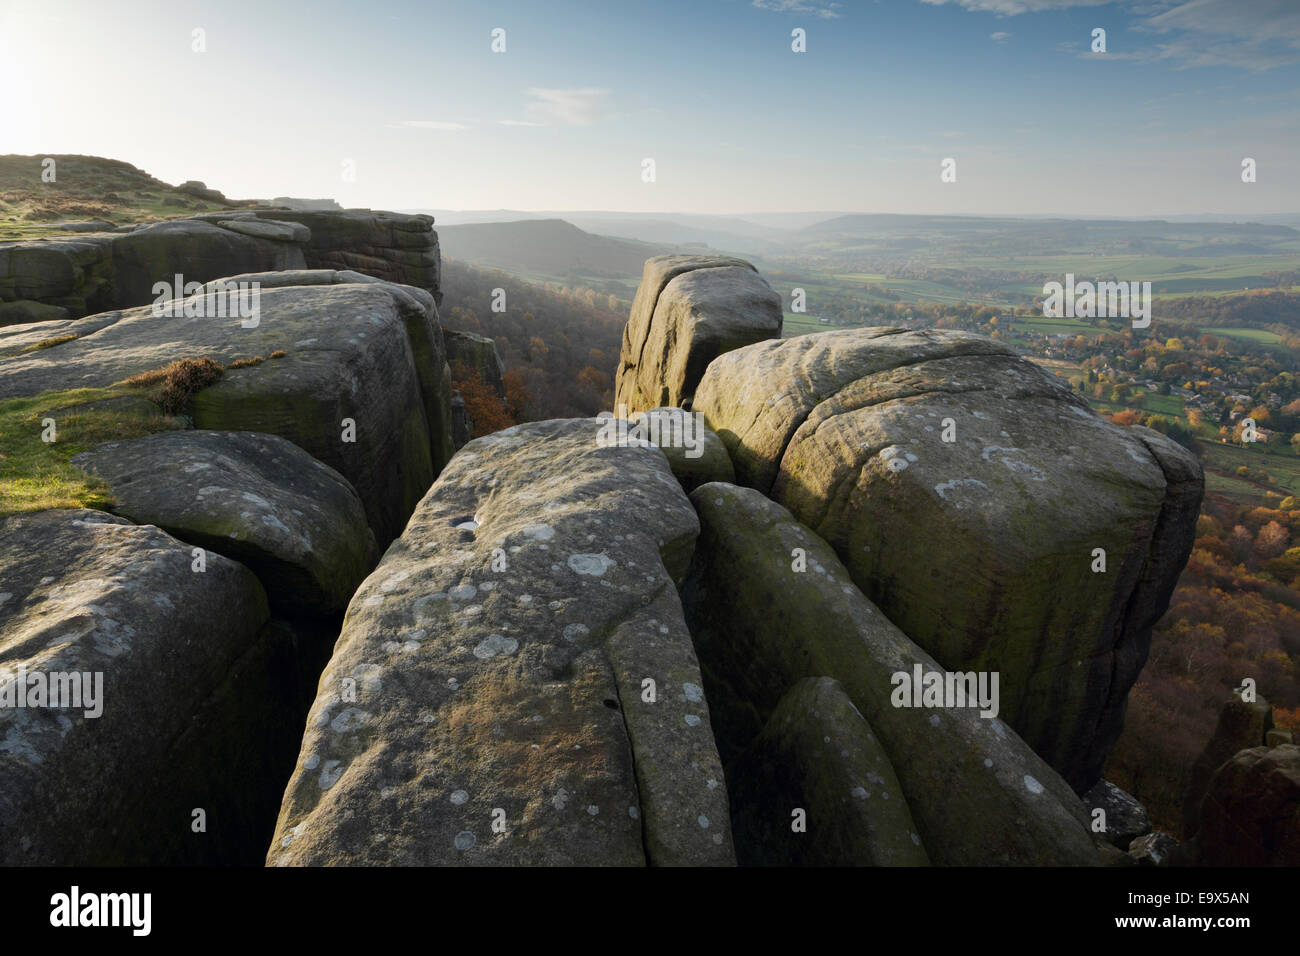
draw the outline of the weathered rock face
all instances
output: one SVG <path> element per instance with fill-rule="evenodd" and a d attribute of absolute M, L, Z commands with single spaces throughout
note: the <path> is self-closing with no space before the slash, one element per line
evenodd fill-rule
<path fill-rule="evenodd" d="M 30 300 L 18 300 L 11 302 L 0 304 L 0 326 L 37 322 L 52 321 L 68 318 L 70 314 L 69 309 Z"/>
<path fill-rule="evenodd" d="M 725 447 L 717 436 L 704 425 L 702 417 L 677 408 L 657 408 L 632 415 L 637 435 L 656 445 L 665 455 L 674 474 L 688 493 L 700 485 L 713 481 L 734 482 L 734 471 Z"/>
<path fill-rule="evenodd" d="M 276 209 L 257 209 L 233 215 L 229 213 L 204 214 L 194 218 L 207 220 L 260 218 L 267 220 L 300 223 L 310 229 L 310 238 L 305 247 L 306 265 L 313 269 L 353 270 L 388 281 L 418 287 L 430 292 L 441 305 L 439 234 L 433 229 L 434 217 L 361 209 L 313 211 Z"/>
<path fill-rule="evenodd" d="M 471 440 L 471 425 L 464 400 L 458 391 L 453 391 L 451 402 L 451 428 L 453 445 L 458 450 Z"/>
<path fill-rule="evenodd" d="M 834 677 L 883 745 L 930 861 L 944 865 L 1089 865 L 1097 859 L 1082 805 L 1068 785 L 999 718 L 987 719 L 970 707 L 915 708 L 893 706 L 894 674 L 942 669 L 860 593 L 830 547 L 780 507 L 753 490 L 714 482 L 696 489 L 690 497 L 700 516 L 701 533 L 683 592 L 683 603 L 700 658 L 720 753 L 729 766 L 770 720 L 785 690 L 804 677 Z M 777 805 L 770 812 L 789 821 L 790 807 Z"/>
<path fill-rule="evenodd" d="M 504 372 L 504 364 L 491 338 L 464 331 L 444 330 L 443 334 L 446 343 L 448 363 L 454 363 L 458 361 L 477 372 L 482 382 L 501 398 L 505 398 Z"/>
<path fill-rule="evenodd" d="M 1300 866 L 1300 746 L 1285 744 L 1274 748 L 1258 747 L 1238 752 L 1217 769 L 1201 807 L 1200 827 L 1197 837 L 1200 849 L 1200 863 L 1209 866 Z"/>
<path fill-rule="evenodd" d="M 111 237 L 95 236 L 67 240 L 0 243 L 0 307 L 6 323 L 30 321 L 29 316 L 44 318 L 37 313 L 40 308 L 61 310 L 53 318 L 76 317 L 98 309 L 111 308 L 112 290 Z"/>
<path fill-rule="evenodd" d="M 691 398 L 706 367 L 720 353 L 781 335 L 783 315 L 780 297 L 747 261 L 724 256 L 672 255 L 651 258 L 646 262 L 624 335 L 615 389 L 617 403 L 633 412 L 664 406 L 690 407 Z"/>
<path fill-rule="evenodd" d="M 473 441 L 457 454 L 353 600 L 313 709 L 267 858 L 270 864 L 725 864 L 733 862 L 724 783 L 697 663 L 675 588 L 690 559 L 698 522 L 663 456 L 653 449 L 599 447 L 596 420 L 568 420 L 525 424 Z"/>
<path fill-rule="evenodd" d="M 284 718 L 276 695 L 226 679 L 239 662 L 258 650 L 268 610 L 261 586 L 247 568 L 209 552 L 203 572 L 195 572 L 192 549 L 154 527 L 141 527 L 95 511 L 55 510 L 0 521 L 0 702 L 0 847 L 3 864 L 69 865 L 173 863 L 210 858 L 207 840 L 227 847 L 223 862 L 238 862 L 239 848 L 258 835 L 259 819 L 252 792 L 269 790 L 261 748 L 247 746 L 252 739 L 266 745 Z M 35 706 L 33 675 L 80 674 L 97 700 L 68 708 Z M 210 733 L 204 739 L 229 757 L 214 767 L 210 748 L 179 746 L 184 731 L 201 716 Z M 192 810 L 205 809 L 209 833 L 194 834 Z M 27 706 L 15 706 L 18 681 L 26 681 Z"/>
<path fill-rule="evenodd" d="M 1266 745 L 1267 735 L 1273 726 L 1272 705 L 1260 695 L 1252 702 L 1243 701 L 1238 690 L 1223 704 L 1215 731 L 1194 764 L 1189 777 L 1183 805 L 1183 834 L 1190 839 L 1199 829 L 1202 802 L 1218 769 L 1238 752 Z"/>
<path fill-rule="evenodd" d="M 237 560 L 256 573 L 274 607 L 289 615 L 340 615 L 379 555 L 360 500 L 348 480 L 286 440 L 270 434 L 197 430 L 169 432 L 103 445 L 73 458 L 73 463 L 107 481 L 117 502 L 113 511 L 139 524 L 154 524 L 178 538 Z"/>
<path fill-rule="evenodd" d="M 61 231 L 77 233 L 113 232 L 116 228 L 112 223 L 105 220 L 86 220 L 84 221 L 74 221 L 55 224 L 53 227 Z"/>
<path fill-rule="evenodd" d="M 440 251 L 432 217 L 363 210 L 311 211 L 262 209 L 222 211 L 99 235 L 84 235 L 76 238 L 0 243 L 0 323 L 33 321 L 37 318 L 76 318 L 106 310 L 134 308 L 156 300 L 153 284 L 183 275 L 185 282 L 205 282 L 236 274 L 305 269 L 354 270 L 385 280 L 426 290 L 440 303 Z M 56 316 L 36 316 L 39 306 L 63 310 Z"/>
<path fill-rule="evenodd" d="M 861 715 L 836 682 L 825 677 L 799 680 L 779 702 L 763 731 L 727 771 L 739 861 L 744 865 L 923 866 L 929 862 L 887 755 Z"/>
<path fill-rule="evenodd" d="M 218 280 L 207 285 L 208 289 L 228 283 L 255 283 L 262 289 L 318 285 L 367 284 L 381 286 L 394 298 L 405 321 L 407 334 L 414 361 L 426 419 L 429 425 L 431 450 L 435 473 L 441 470 L 453 453 L 451 409 L 451 382 L 445 344 L 433 295 L 422 288 L 399 285 L 353 271 L 318 269 L 241 275 Z M 0 339 L 0 355 L 4 354 L 2 337 Z"/>
<path fill-rule="evenodd" d="M 276 234 L 250 235 L 217 225 L 193 220 L 158 223 L 128 234 L 114 237 L 111 249 L 113 263 L 112 300 L 105 308 L 129 308 L 155 300 L 154 285 L 161 281 L 173 282 L 177 274 L 183 275 L 186 282 L 203 282 L 240 273 L 254 273 L 303 268 L 305 264 L 301 235 Z"/>
<path fill-rule="evenodd" d="M 1105 813 L 1105 830 L 1099 835 L 1121 850 L 1126 850 L 1137 837 L 1150 833 L 1152 829 L 1146 809 L 1134 797 L 1108 781 L 1101 780 L 1082 796 L 1086 808 L 1092 813 L 1099 809 Z"/>
<path fill-rule="evenodd" d="M 222 364 L 283 350 L 286 356 L 228 372 L 215 384 L 195 394 L 189 410 L 197 428 L 260 432 L 282 436 L 342 474 L 356 489 L 381 548 L 396 536 L 450 451 L 450 385 L 435 308 L 429 293 L 350 274 L 327 272 L 238 276 L 229 281 L 261 282 L 260 312 L 251 328 L 239 317 L 156 317 L 151 307 L 106 314 L 75 322 L 51 322 L 0 330 L 0 354 L 30 341 L 77 333 L 77 338 L 40 351 L 8 358 L 0 382 L 0 397 L 35 394 L 45 390 L 106 385 L 184 357 L 210 356 Z"/>
<path fill-rule="evenodd" d="M 183 220 L 156 224 L 126 233 L 0 244 L 0 303 L 21 304 L 29 315 L 37 304 L 64 310 L 60 318 L 76 318 L 100 311 L 144 305 L 157 299 L 153 284 L 164 281 L 172 284 L 179 273 L 186 282 L 203 282 L 238 273 L 305 268 L 302 235 L 248 235 L 207 221 Z M 27 321 L 24 317 L 11 310 L 11 321 Z M 223 212 L 218 219 L 229 219 L 231 214 Z"/>
<path fill-rule="evenodd" d="M 1003 716 L 1078 791 L 1091 787 L 1122 726 L 1126 696 L 1146 658 L 1152 626 L 1162 613 L 1190 550 L 1204 481 L 1191 454 L 1149 429 L 1120 429 L 1097 416 L 1061 382 L 992 340 L 964 333 L 876 328 L 823 333 L 745 347 L 714 359 L 695 393 L 694 406 L 728 447 L 740 482 L 770 495 L 833 545 L 859 587 L 907 634 L 950 670 L 1000 671 Z"/>

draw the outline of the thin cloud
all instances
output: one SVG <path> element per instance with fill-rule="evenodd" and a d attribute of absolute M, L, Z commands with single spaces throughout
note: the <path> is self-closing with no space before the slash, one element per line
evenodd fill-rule
<path fill-rule="evenodd" d="M 1115 0 L 920 0 L 929 5 L 940 6 L 952 3 L 968 11 L 990 13 L 1000 17 L 1114 4 L 1133 18 L 1131 30 L 1160 37 L 1155 43 L 1096 54 L 1087 49 L 1079 53 L 1082 58 L 1166 62 L 1176 67 L 1227 66 L 1259 72 L 1300 62 L 1300 5 L 1294 0 L 1135 0 L 1123 4 Z M 1004 35 L 996 32 L 990 37 L 999 43 Z M 1071 43 L 1071 52 L 1079 50 Z"/>
<path fill-rule="evenodd" d="M 1002 31 L 991 33 L 989 38 L 998 43 L 1005 43 L 1012 35 L 1011 33 Z"/>
<path fill-rule="evenodd" d="M 548 125 L 552 123 L 560 125 L 580 126 L 591 125 L 605 115 L 609 94 L 609 90 L 595 89 L 560 89 L 530 88 L 525 93 L 534 100 L 525 107 L 528 114 L 536 118 L 535 125 Z"/>
<path fill-rule="evenodd" d="M 1115 0 L 921 0 L 925 3 L 938 6 L 952 2 L 971 12 L 986 12 L 1001 16 L 1013 16 L 1028 13 L 1062 10 L 1078 7 L 1090 7 L 1111 4 Z"/>
<path fill-rule="evenodd" d="M 838 2 L 830 2 L 830 0 L 752 0 L 753 7 L 774 12 L 806 14 L 824 19 L 834 19 L 840 16 L 838 9 L 842 5 Z"/>
<path fill-rule="evenodd" d="M 543 127 L 547 125 L 546 123 L 529 121 L 515 120 L 497 120 L 498 125 L 517 127 Z"/>
<path fill-rule="evenodd" d="M 1179 60 L 1183 66 L 1232 66 L 1258 71 L 1300 62 L 1300 6 L 1292 0 L 1253 0 L 1249 4 L 1235 0 L 1199 0 L 1179 4 L 1147 18 L 1135 27 L 1140 31 L 1170 37 L 1156 45 L 1154 58 Z"/>

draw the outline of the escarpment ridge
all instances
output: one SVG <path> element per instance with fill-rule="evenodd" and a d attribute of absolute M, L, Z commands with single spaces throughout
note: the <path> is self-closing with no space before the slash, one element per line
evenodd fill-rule
<path fill-rule="evenodd" d="M 102 716 L 48 707 L 0 707 L 0 827 L 11 863 L 233 862 L 275 865 L 1090 865 L 1113 859 L 1137 825 L 1108 841 L 1089 824 L 1102 764 L 1122 724 L 1125 701 L 1188 552 L 1203 485 L 1197 462 L 1159 434 L 1106 423 L 1046 374 L 993 341 L 959 333 L 870 327 L 781 339 L 781 300 L 749 263 L 727 257 L 666 256 L 647 262 L 619 356 L 617 395 L 631 417 L 529 422 L 456 446 L 448 355 L 497 385 L 502 368 L 489 339 L 444 335 L 438 316 L 439 242 L 428 217 L 329 211 L 235 210 L 121 234 L 0 247 L 0 293 L 68 314 L 0 328 L 0 398 L 54 423 L 48 455 L 90 415 L 131 415 L 143 433 L 80 445 L 68 462 L 102 485 L 106 509 L 33 509 L 0 520 L 0 686 L 46 672 L 103 674 Z M 897 674 L 997 676 L 994 708 L 899 698 Z M 1220 808 L 1252 788 L 1274 809 L 1287 801 L 1287 756 L 1244 764 L 1211 789 Z M 256 319 L 204 311 L 222 280 L 259 289 Z M 140 290 L 172 272 L 205 284 L 177 296 L 165 318 Z M 50 798 L 93 774 L 113 798 L 102 805 Z M 71 818 L 88 819 L 97 838 L 77 846 L 64 833 Z M 241 788 L 216 785 L 219 757 L 240 766 Z M 204 839 L 191 826 L 194 807 L 205 809 Z M 292 691 L 258 703 L 269 685 Z"/>

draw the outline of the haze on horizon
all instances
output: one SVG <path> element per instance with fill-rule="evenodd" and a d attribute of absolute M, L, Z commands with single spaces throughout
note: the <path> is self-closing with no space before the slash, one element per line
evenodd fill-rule
<path fill-rule="evenodd" d="M 667 0 L 656 3 L 482 3 L 379 0 L 365 6 L 323 0 L 309 17 L 286 6 L 238 0 L 126 0 L 111 7 L 92 0 L 0 0 L 0 81 L 8 91 L 0 153 L 83 153 L 125 160 L 171 183 L 197 178 L 235 198 L 330 197 L 347 207 L 615 211 L 642 213 L 739 214 L 821 211 L 920 214 L 1150 217 L 1300 213 L 1300 4 L 1286 0 Z M 955 158 L 957 182 L 940 182 L 940 161 Z M 1095 28 L 1106 30 L 1107 53 L 1089 51 Z M 1257 161 L 1257 182 L 1240 180 L 1245 156 Z M 791 30 L 806 30 L 806 53 L 793 53 Z M 505 29 L 505 52 L 493 52 L 493 29 Z M 655 182 L 642 181 L 645 159 L 655 162 Z"/>

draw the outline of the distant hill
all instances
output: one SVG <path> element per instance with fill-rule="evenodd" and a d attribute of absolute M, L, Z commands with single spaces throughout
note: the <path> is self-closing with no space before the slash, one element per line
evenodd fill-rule
<path fill-rule="evenodd" d="M 251 205 L 247 202 L 227 200 L 197 194 L 196 184 L 187 184 L 191 191 L 164 183 L 127 162 L 99 157 L 61 154 L 29 155 L 0 155 L 0 239 L 28 238 L 60 233 L 53 225 L 73 221 L 101 220 L 113 225 L 144 222 Z M 53 182 L 44 181 L 45 159 L 54 159 Z"/>
<path fill-rule="evenodd" d="M 541 219 L 499 223 L 485 223 L 447 226 L 436 225 L 443 254 L 449 258 L 501 269 L 513 273 L 531 273 L 548 276 L 575 276 L 621 278 L 640 275 L 646 259 L 673 250 L 652 244 L 591 234 L 563 220 Z"/>
<path fill-rule="evenodd" d="M 695 217 L 694 221 L 665 218 L 661 219 L 632 217 L 623 218 L 587 217 L 579 214 L 563 217 L 576 226 L 589 232 L 645 242 L 675 245 L 705 245 L 717 251 L 746 256 L 760 256 L 764 253 L 777 250 L 779 246 L 773 239 L 720 228 L 705 221 L 705 217 Z M 736 225 L 742 227 L 748 225 L 737 220 Z M 778 235 L 774 229 L 765 231 Z M 763 227 L 752 226 L 753 231 Z"/>
<path fill-rule="evenodd" d="M 1137 220 L 1102 219 L 1025 219 L 1010 217 L 940 216 L 886 214 L 851 214 L 837 217 L 810 225 L 799 231 L 802 236 L 833 235 L 874 236 L 884 233 L 943 234 L 999 233 L 1009 236 L 1038 236 L 1055 233 L 1113 239 L 1150 238 L 1180 239 L 1206 237 L 1296 238 L 1300 233 L 1281 223 L 1172 221 L 1159 219 Z"/>
<path fill-rule="evenodd" d="M 501 223 L 525 220 L 560 219 L 592 234 L 663 245 L 705 245 L 716 251 L 760 258 L 766 253 L 778 251 L 791 227 L 762 224 L 747 217 L 680 213 L 647 213 L 576 210 L 526 211 L 498 209 L 492 210 L 410 209 L 406 212 L 432 214 L 440 227 L 476 223 Z M 820 214 L 777 214 L 782 222 L 791 218 L 798 228 L 824 216 Z"/>

